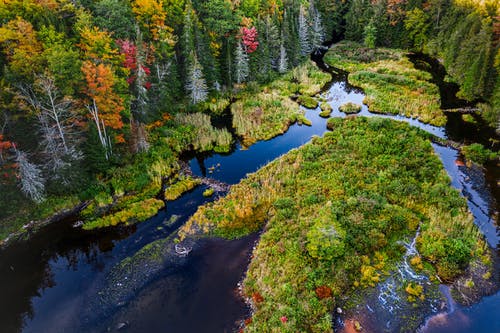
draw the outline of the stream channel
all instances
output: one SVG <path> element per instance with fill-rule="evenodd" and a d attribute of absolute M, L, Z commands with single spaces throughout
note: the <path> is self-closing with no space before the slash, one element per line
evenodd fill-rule
<path fill-rule="evenodd" d="M 15 243 L 0 252 L 0 319 L 2 332 L 103 332 L 108 331 L 141 332 L 229 332 L 236 331 L 238 323 L 251 312 L 238 294 L 238 282 L 242 280 L 250 259 L 252 249 L 259 238 L 256 234 L 237 240 L 206 239 L 198 242 L 187 257 L 166 256 L 155 261 L 132 261 L 130 270 L 120 271 L 125 259 L 132 256 L 147 245 L 170 236 L 196 211 L 197 207 L 215 198 L 203 198 L 202 193 L 207 187 L 203 185 L 171 202 L 153 218 L 134 226 L 112 228 L 91 232 L 74 227 L 76 219 L 69 219 L 46 226 L 31 237 L 28 241 Z M 237 143 L 230 154 L 199 154 L 187 160 L 195 175 L 209 177 L 228 184 L 236 184 L 248 173 L 253 172 L 277 157 L 309 141 L 313 135 L 321 136 L 326 130 L 326 119 L 319 117 L 320 107 L 314 110 L 304 109 L 307 118 L 312 121 L 312 126 L 292 125 L 286 133 L 267 141 L 258 142 L 247 148 Z M 464 167 L 455 149 L 432 144 L 452 180 L 452 184 L 466 197 L 477 224 L 496 254 L 499 243 L 497 225 L 492 217 L 498 210 L 498 190 L 499 168 L 494 166 L 484 169 Z M 435 300 L 429 301 L 427 320 L 421 322 L 421 332 L 500 332 L 500 292 L 484 298 L 468 308 L 455 305 L 445 286 L 441 286 L 443 293 Z M 399 273 L 410 279 L 425 279 L 417 275 L 412 277 L 403 260 L 401 270 L 379 285 L 379 295 L 361 305 L 375 313 L 372 329 L 378 332 L 398 330 L 405 326 L 404 319 L 398 319 L 393 311 L 397 305 L 397 295 L 391 300 L 391 283 L 397 282 Z M 364 104 L 359 115 L 385 117 L 409 123 L 442 138 L 465 142 L 477 142 L 481 139 L 480 130 L 461 123 L 454 114 L 450 114 L 448 127 L 434 127 L 406 117 L 372 114 Z M 319 59 L 318 66 L 332 73 L 333 80 L 323 88 L 321 95 L 333 108 L 332 117 L 346 117 L 337 108 L 342 104 L 349 101 L 361 104 L 365 93 L 347 83 L 347 73 L 330 71 Z M 336 329 L 344 330 L 342 317 L 336 319 Z M 407 251 L 415 251 L 411 240 L 406 240 Z M 498 269 L 493 279 L 499 280 Z M 439 301 L 446 306 L 437 306 Z"/>

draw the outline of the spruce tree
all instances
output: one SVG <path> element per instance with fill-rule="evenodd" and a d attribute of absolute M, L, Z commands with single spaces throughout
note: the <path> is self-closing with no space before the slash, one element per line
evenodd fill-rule
<path fill-rule="evenodd" d="M 196 104 L 202 102 L 206 100 L 208 95 L 208 90 L 206 82 L 203 74 L 202 67 L 198 60 L 196 53 L 193 52 L 191 56 L 191 62 L 192 64 L 188 71 L 188 75 L 187 79 L 186 88 L 190 96 L 190 100 L 192 104 Z"/>
<path fill-rule="evenodd" d="M 278 61 L 278 67 L 277 65 L 278 72 L 283 73 L 287 71 L 288 69 L 288 61 L 286 49 L 283 43 L 283 39 L 280 46 L 280 55 Z"/>
<path fill-rule="evenodd" d="M 248 77 L 249 73 L 249 58 L 247 53 L 242 43 L 240 41 L 236 48 L 235 53 L 234 64 L 235 72 L 235 76 L 234 78 L 238 84 L 245 82 Z"/>
<path fill-rule="evenodd" d="M 302 56 L 310 55 L 311 51 L 311 44 L 309 39 L 310 37 L 309 24 L 308 20 L 306 16 L 306 11 L 303 5 L 300 6 L 298 21 L 298 33 L 300 45 L 301 53 Z"/>
<path fill-rule="evenodd" d="M 325 39 L 325 34 L 319 11 L 314 7 L 313 1 L 311 1 L 310 10 L 310 17 L 312 17 L 311 36 L 310 41 L 311 39 L 311 45 L 312 49 L 315 53 L 320 51 L 324 48 L 323 43 Z"/>
<path fill-rule="evenodd" d="M 16 152 L 16 163 L 18 164 L 19 172 L 19 177 L 21 185 L 21 191 L 28 197 L 37 203 L 43 202 L 45 199 L 44 193 L 45 187 L 45 181 L 42 175 L 41 169 L 37 165 L 30 163 L 25 152 L 18 150 Z"/>

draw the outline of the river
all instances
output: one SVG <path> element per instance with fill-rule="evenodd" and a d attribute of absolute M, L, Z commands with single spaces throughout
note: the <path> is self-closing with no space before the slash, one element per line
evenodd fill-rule
<path fill-rule="evenodd" d="M 198 206 L 214 198 L 205 198 L 201 195 L 205 187 L 201 186 L 172 202 L 156 216 L 138 225 L 88 232 L 72 225 L 77 221 L 70 219 L 44 227 L 28 241 L 14 244 L 0 252 L 1 295 L 0 312 L 2 332 L 91 332 L 114 331 L 139 332 L 167 331 L 172 332 L 230 332 L 235 330 L 239 321 L 249 315 L 249 310 L 237 294 L 237 283 L 242 280 L 258 235 L 253 235 L 234 241 L 211 239 L 200 242 L 187 257 L 175 262 L 167 261 L 155 269 L 155 273 L 138 283 L 139 288 L 119 302 L 109 304 L 104 301 L 104 293 L 110 282 L 110 275 L 123 260 L 156 240 L 167 238 L 195 212 Z M 238 143 L 230 154 L 199 154 L 187 160 L 195 174 L 210 177 L 229 184 L 235 184 L 246 175 L 279 156 L 309 141 L 313 135 L 321 136 L 326 130 L 326 120 L 318 116 L 319 108 L 315 110 L 305 109 L 306 117 L 312 121 L 312 126 L 293 125 L 286 133 L 270 140 L 258 142 L 247 148 Z M 452 179 L 452 184 L 463 193 L 478 225 L 493 249 L 497 249 L 499 241 L 495 222 L 490 216 L 499 209 L 494 199 L 497 193 L 498 167 L 491 167 L 484 172 L 479 169 L 468 169 L 455 161 L 460 158 L 457 151 L 451 148 L 433 145 Z M 500 292 L 470 307 L 447 307 L 437 316 L 430 318 L 422 329 L 428 332 L 483 332 L 500 331 L 500 321 L 497 316 L 500 310 Z M 348 101 L 360 103 L 364 97 L 363 91 L 347 84 L 346 73 L 338 73 L 325 88 L 322 94 L 333 107 L 332 117 L 345 117 L 338 110 L 339 105 Z M 443 128 L 423 124 L 417 120 L 396 116 L 372 115 L 364 104 L 360 115 L 385 117 L 408 122 L 442 138 L 460 138 L 473 141 L 477 134 L 473 131 L 462 133 L 456 125 Z M 174 215 L 176 219 L 173 224 L 168 223 Z M 384 331 L 384 325 L 374 329 Z M 114 288 L 121 288 L 118 281 Z"/>

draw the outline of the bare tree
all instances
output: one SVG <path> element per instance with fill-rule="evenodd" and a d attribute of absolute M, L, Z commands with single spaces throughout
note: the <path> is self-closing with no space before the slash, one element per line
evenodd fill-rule
<path fill-rule="evenodd" d="M 325 34 L 323 26 L 321 20 L 321 16 L 319 12 L 314 5 L 314 1 L 311 1 L 310 8 L 310 17 L 312 17 L 311 36 L 310 41 L 311 39 L 311 45 L 313 52 L 317 53 L 324 49 L 323 43 L 325 39 Z"/>
<path fill-rule="evenodd" d="M 44 189 L 45 191 L 45 181 L 42 175 L 41 168 L 34 164 L 30 163 L 27 157 L 27 154 L 19 150 L 16 150 L 16 162 L 18 165 L 19 171 L 19 175 L 21 190 L 24 194 L 35 202 L 39 203 L 45 200 Z"/>
<path fill-rule="evenodd" d="M 33 85 L 24 84 L 19 86 L 20 98 L 30 106 L 38 119 L 42 138 L 41 142 L 43 149 L 43 153 L 49 158 L 49 168 L 55 171 L 69 165 L 69 161 L 81 158 L 81 153 L 76 149 L 75 130 L 75 123 L 71 113 L 71 109 L 73 101 L 69 98 L 61 95 L 53 79 L 50 75 L 38 75 Z"/>
<path fill-rule="evenodd" d="M 97 105 L 95 99 L 92 99 L 92 104 L 87 104 L 86 107 L 90 114 L 93 120 L 96 127 L 100 143 L 104 149 L 105 158 L 108 159 L 112 154 L 112 149 L 111 140 L 106 131 L 106 127 L 103 120 L 100 119 L 99 114 L 99 110 Z"/>

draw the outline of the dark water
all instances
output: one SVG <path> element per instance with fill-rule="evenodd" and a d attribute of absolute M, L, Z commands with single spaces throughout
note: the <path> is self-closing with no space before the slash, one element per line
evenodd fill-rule
<path fill-rule="evenodd" d="M 46 227 L 28 242 L 15 244 L 0 253 L 0 332 L 100 332 L 104 331 L 151 332 L 161 331 L 176 332 L 229 332 L 235 330 L 237 321 L 247 316 L 249 311 L 235 292 L 237 282 L 242 279 L 249 260 L 249 254 L 257 236 L 252 236 L 231 242 L 215 239 L 201 242 L 182 264 L 173 268 L 166 265 L 150 278 L 146 279 L 137 292 L 125 302 L 112 307 L 101 306 L 103 289 L 109 282 L 109 274 L 124 259 L 132 255 L 151 242 L 168 237 L 194 213 L 198 206 L 207 201 L 202 195 L 204 188 L 200 187 L 169 204 L 153 218 L 136 226 L 115 228 L 93 232 L 86 232 L 72 227 L 73 221 L 69 220 Z M 304 111 L 313 124 L 311 127 L 294 125 L 285 134 L 268 141 L 259 142 L 246 149 L 237 144 L 233 153 L 200 155 L 188 161 L 195 174 L 204 175 L 234 185 L 249 172 L 253 172 L 271 160 L 309 141 L 312 135 L 322 135 L 326 130 L 326 120 L 318 116 L 319 109 Z M 494 248 L 498 247 L 497 226 L 490 216 L 499 208 L 491 193 L 497 193 L 496 183 L 498 168 L 494 167 L 484 175 L 481 170 L 471 171 L 455 164 L 459 154 L 451 148 L 434 146 L 454 184 L 466 196 L 477 223 L 486 236 L 490 245 Z M 338 111 L 338 106 L 348 101 L 360 103 L 365 96 L 362 91 L 346 83 L 346 73 L 339 73 L 323 92 L 323 96 L 334 109 L 333 117 L 346 116 Z M 455 313 L 463 313 L 472 327 L 484 332 L 482 324 L 498 322 L 496 315 L 500 309 L 500 293 L 469 308 L 459 309 L 445 318 L 452 324 Z M 461 135 L 453 128 L 440 128 L 423 124 L 415 120 L 397 116 L 382 116 L 407 122 L 443 138 Z M 181 216 L 173 226 L 166 226 L 164 222 L 173 215 Z M 438 328 L 443 332 L 454 332 L 455 328 L 449 325 Z M 371 114 L 364 105 L 360 115 L 379 116 Z"/>

